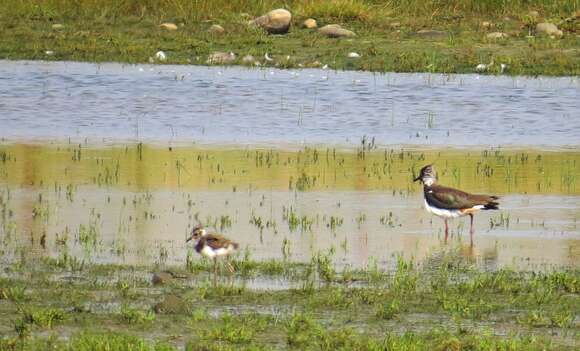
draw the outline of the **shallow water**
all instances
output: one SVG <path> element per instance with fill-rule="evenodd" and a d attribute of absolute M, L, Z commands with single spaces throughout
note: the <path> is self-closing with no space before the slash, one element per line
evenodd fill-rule
<path fill-rule="evenodd" d="M 463 75 L 401 74 L 209 67 L 0 61 L 0 186 L 2 262 L 68 255 L 90 262 L 141 265 L 184 265 L 188 254 L 197 257 L 183 242 L 191 227 L 201 222 L 235 239 L 254 259 L 284 259 L 307 262 L 318 252 L 332 252 L 337 266 L 392 268 L 399 256 L 432 266 L 445 251 L 456 251 L 484 269 L 511 267 L 528 271 L 580 266 L 580 188 L 577 183 L 580 172 L 579 78 L 534 78 Z M 467 218 L 452 222 L 451 241 L 443 243 L 443 221 L 424 212 L 420 185 L 410 182 L 421 165 L 435 161 L 442 183 L 473 192 L 501 195 L 501 211 L 478 213 L 474 248 L 470 248 Z"/>
<path fill-rule="evenodd" d="M 11 139 L 89 139 L 95 142 L 129 140 L 226 144 L 294 144 L 299 143 L 345 145 L 359 144 L 364 135 L 379 145 L 411 144 L 418 145 L 461 146 L 517 145 L 561 147 L 580 145 L 579 91 L 580 81 L 577 77 L 563 78 L 538 78 L 427 74 L 378 74 L 316 70 L 293 70 L 229 68 L 220 67 L 98 64 L 65 62 L 17 61 L 0 61 L 0 137 Z"/>
<path fill-rule="evenodd" d="M 0 200 L 0 322 L 0 334 L 17 337 L 19 318 L 31 327 L 32 337 L 69 338 L 77 333 L 122 330 L 153 342 L 163 339 L 180 347 L 202 335 L 228 328 L 227 313 L 242 319 L 253 313 L 272 317 L 267 329 L 249 337 L 281 349 L 290 343 L 282 326 L 302 309 L 327 326 L 353 328 L 369 338 L 385 338 L 385 331 L 400 333 L 449 330 L 458 336 L 479 331 L 502 338 L 522 335 L 553 340 L 555 347 L 577 345 L 578 315 L 573 276 L 580 270 L 580 137 L 580 120 L 574 114 L 578 109 L 578 79 L 386 74 L 300 70 L 289 71 L 175 66 L 136 66 L 0 61 Z M 202 223 L 240 243 L 239 257 L 257 261 L 273 259 L 285 266 L 287 262 L 309 262 L 318 254 L 329 255 L 345 281 L 330 282 L 302 273 L 303 266 L 290 274 L 244 273 L 219 277 L 219 286 L 210 289 L 210 266 L 196 265 L 201 258 L 184 241 L 193 226 Z M 473 248 L 469 244 L 468 217 L 451 221 L 451 240 L 443 242 L 443 221 L 423 210 L 422 186 L 411 181 L 421 166 L 434 161 L 441 183 L 474 192 L 500 195 L 501 210 L 478 212 Z M 465 264 L 492 271 L 506 267 L 526 271 L 558 271 L 555 276 L 526 283 L 515 291 L 505 287 L 506 277 L 502 271 L 480 296 L 458 296 L 455 283 L 435 289 L 434 281 L 468 277 L 476 289 L 487 284 L 478 271 L 464 270 Z M 194 310 L 154 315 L 155 322 L 135 321 L 137 311 L 145 316 L 170 293 L 185 298 Z M 34 310 L 42 317 L 55 308 L 67 317 L 50 327 L 33 327 Z M 174 272 L 171 283 L 151 287 L 152 271 Z M 376 314 L 407 294 L 393 318 Z M 368 277 L 348 279 L 349 270 L 368 267 Z M 405 281 L 420 278 L 422 287 L 405 291 Z M 414 261 L 421 269 L 407 272 L 400 258 Z M 371 283 L 371 272 L 379 272 L 382 281 Z M 576 269 L 571 275 L 559 270 Z"/>
<path fill-rule="evenodd" d="M 475 248 L 469 248 L 468 221 L 464 218 L 451 223 L 452 237 L 447 246 L 443 242 L 443 222 L 427 214 L 421 207 L 422 200 L 419 194 L 404 199 L 379 192 L 316 192 L 300 193 L 255 191 L 251 193 L 211 192 L 158 192 L 138 193 L 82 187 L 77 190 L 75 202 L 43 191 L 43 200 L 51 204 L 44 218 L 33 218 L 38 196 L 38 191 L 27 189 L 12 190 L 11 208 L 15 211 L 12 221 L 20 234 L 3 236 L 3 260 L 19 260 L 23 249 L 29 258 L 47 256 L 58 257 L 65 252 L 88 262 L 145 265 L 157 264 L 184 265 L 188 250 L 185 240 L 188 229 L 196 223 L 193 215 L 203 219 L 227 215 L 232 221 L 232 228 L 224 228 L 224 233 L 250 251 L 252 257 L 259 260 L 288 258 L 294 261 L 308 262 L 314 254 L 334 248 L 336 264 L 363 268 L 375 262 L 382 268 L 392 268 L 398 256 L 433 265 L 441 252 L 458 249 L 460 253 L 487 269 L 506 267 L 537 270 L 561 267 L 577 267 L 580 259 L 580 236 L 578 232 L 579 202 L 575 196 L 507 196 L 502 199 L 502 213 L 482 213 L 476 216 Z M 283 215 L 290 205 L 298 217 L 307 216 L 312 223 L 292 229 Z M 81 226 L 94 227 L 96 242 L 82 242 Z M 502 214 L 509 214 L 511 223 L 491 228 L 490 218 L 498 218 Z M 276 227 L 267 227 L 260 231 L 250 220 L 257 217 L 275 223 Z M 344 221 L 335 228 L 331 227 L 331 216 Z M 389 212 L 394 213 L 389 222 L 381 221 Z M 195 205 L 188 206 L 189 199 L 195 199 Z"/>
<path fill-rule="evenodd" d="M 565 267 L 578 267 L 580 260 L 580 198 L 575 176 L 580 166 L 580 152 L 534 152 L 511 151 L 502 152 L 448 151 L 385 152 L 378 150 L 361 154 L 355 151 L 327 152 L 310 149 L 301 151 L 204 149 L 187 147 L 169 148 L 136 146 L 99 148 L 80 145 L 33 145 L 7 144 L 0 147 L 0 193 L 2 260 L 6 263 L 26 259 L 71 255 L 86 262 L 140 265 L 184 265 L 188 255 L 199 258 L 185 243 L 186 236 L 193 226 L 201 222 L 237 241 L 255 259 L 286 259 L 308 263 L 317 252 L 332 253 L 336 266 L 362 268 L 376 264 L 381 268 L 392 269 L 400 256 L 436 268 L 439 256 L 448 251 L 457 252 L 478 266 L 493 270 L 504 267 L 526 270 L 542 270 Z M 469 246 L 468 219 L 451 221 L 451 240 L 443 242 L 443 221 L 430 215 L 423 209 L 422 187 L 412 183 L 412 169 L 437 156 L 448 171 L 440 173 L 442 183 L 485 193 L 501 195 L 501 211 L 483 211 L 475 216 L 476 232 L 473 249 Z"/>

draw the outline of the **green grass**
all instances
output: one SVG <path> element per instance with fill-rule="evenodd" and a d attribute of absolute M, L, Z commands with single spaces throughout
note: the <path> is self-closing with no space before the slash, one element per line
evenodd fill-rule
<path fill-rule="evenodd" d="M 580 55 L 577 23 L 562 21 L 578 12 L 578 2 L 573 0 L 537 1 L 467 0 L 452 2 L 430 1 L 364 1 L 348 0 L 326 1 L 194 1 L 186 0 L 148 1 L 78 0 L 74 1 L 54 0 L 5 0 L 0 5 L 0 25 L 3 35 L 0 39 L 0 59 L 21 59 L 75 60 L 96 62 L 113 61 L 136 63 L 148 62 L 158 49 L 168 53 L 167 63 L 186 64 L 205 64 L 208 54 L 215 51 L 232 51 L 239 55 L 236 64 L 241 64 L 240 58 L 249 53 L 261 60 L 261 64 L 282 67 L 318 67 L 324 64 L 336 69 L 412 72 L 473 72 L 477 63 L 497 62 L 489 73 L 500 73 L 499 63 L 509 64 L 508 74 L 577 75 L 580 71 Z M 293 25 L 289 34 L 282 36 L 271 36 L 247 26 L 247 20 L 279 7 L 288 8 L 293 14 Z M 357 38 L 350 40 L 329 39 L 299 27 L 301 22 L 307 17 L 315 17 L 320 25 L 338 23 L 357 33 Z M 556 40 L 539 36 L 528 39 L 529 27 L 540 20 L 553 21 L 566 32 L 564 38 Z M 506 40 L 490 41 L 485 38 L 486 30 L 481 28 L 481 21 L 490 21 L 494 27 L 488 30 L 506 32 L 511 36 Z M 422 38 L 415 33 L 422 29 L 444 30 L 448 34 L 437 38 Z M 227 30 L 224 35 L 209 34 L 206 29 L 213 23 L 221 24 Z M 174 22 L 180 26 L 176 31 L 161 30 L 158 25 L 164 22 Z M 363 56 L 354 60 L 345 57 L 352 50 Z M 274 62 L 266 62 L 262 58 L 266 52 L 274 57 Z M 528 14 L 530 10 L 538 11 L 541 18 L 531 18 Z M 54 23 L 62 24 L 64 28 L 52 29 Z M 53 55 L 46 55 L 47 50 L 54 51 Z"/>
<path fill-rule="evenodd" d="M 361 270 L 339 269 L 329 266 L 329 255 L 316 255 L 309 264 L 241 259 L 237 267 L 251 267 L 254 272 L 269 272 L 269 276 L 236 272 L 238 284 L 223 281 L 214 288 L 205 278 L 213 267 L 200 267 L 190 279 L 176 281 L 169 286 L 153 287 L 148 280 L 134 280 L 131 284 L 134 290 L 129 303 L 117 303 L 120 283 L 109 279 L 126 271 L 141 276 L 145 267 L 86 265 L 81 273 L 86 279 L 64 283 L 57 278 L 67 271 L 49 264 L 37 264 L 33 267 L 7 266 L 8 276 L 0 281 L 0 291 L 12 286 L 26 286 L 27 301 L 0 301 L 0 320 L 0 350 L 41 350 L 43 344 L 61 350 L 173 350 L 183 346 L 189 350 L 223 349 L 378 350 L 388 349 L 421 350 L 573 350 L 580 327 L 576 319 L 580 311 L 580 273 L 577 269 L 540 273 L 525 273 L 504 269 L 492 272 L 479 270 L 459 257 L 452 255 L 444 256 L 436 268 L 422 268 L 401 258 L 393 271 L 382 271 L 372 267 Z M 245 281 L 257 277 L 276 280 L 292 279 L 308 288 L 283 288 L 279 290 L 255 290 L 244 288 Z M 169 294 L 179 296 L 188 307 L 183 311 L 155 314 L 151 307 Z M 272 270 L 271 266 L 284 266 L 286 269 Z M 178 272 L 183 268 L 173 267 Z"/>

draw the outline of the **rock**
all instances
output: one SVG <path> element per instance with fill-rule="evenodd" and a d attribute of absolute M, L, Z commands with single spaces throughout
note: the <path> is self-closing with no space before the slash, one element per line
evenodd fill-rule
<path fill-rule="evenodd" d="M 315 20 L 311 18 L 307 18 L 303 23 L 303 27 L 308 29 L 312 29 L 317 28 L 317 24 L 316 20 Z"/>
<path fill-rule="evenodd" d="M 232 52 L 228 53 L 222 52 L 214 52 L 208 56 L 206 63 L 211 64 L 219 64 L 230 63 L 232 62 L 236 59 L 236 55 Z"/>
<path fill-rule="evenodd" d="M 253 64 L 256 60 L 254 56 L 250 55 L 246 55 L 242 58 L 242 62 L 248 64 Z"/>
<path fill-rule="evenodd" d="M 153 285 L 163 285 L 167 284 L 173 280 L 173 276 L 171 273 L 167 272 L 157 272 L 153 274 L 152 281 Z"/>
<path fill-rule="evenodd" d="M 155 55 L 155 59 L 159 60 L 160 61 L 165 61 L 167 57 L 165 53 L 162 51 L 158 51 Z"/>
<path fill-rule="evenodd" d="M 161 314 L 168 314 L 187 313 L 188 309 L 187 303 L 179 297 L 175 295 L 167 295 L 162 302 L 157 303 L 153 308 L 156 313 Z"/>
<path fill-rule="evenodd" d="M 401 25 L 401 23 L 399 22 L 393 22 L 388 25 L 392 28 L 395 29 L 396 29 L 400 27 Z"/>
<path fill-rule="evenodd" d="M 64 28 L 64 25 L 57 23 L 56 23 L 52 25 L 52 29 L 60 29 Z"/>
<path fill-rule="evenodd" d="M 51 56 L 52 54 L 53 56 L 55 52 L 51 50 L 47 50 L 46 49 L 45 54 Z"/>
<path fill-rule="evenodd" d="M 448 34 L 446 31 L 432 30 L 428 30 L 424 29 L 426 30 L 419 30 L 416 34 L 421 37 L 426 38 L 436 39 L 439 38 L 444 38 L 448 36 Z"/>
<path fill-rule="evenodd" d="M 287 33 L 290 27 L 291 21 L 291 14 L 288 10 L 282 9 L 275 9 L 262 16 L 259 17 L 250 22 L 250 24 L 259 26 L 271 34 L 283 34 Z"/>
<path fill-rule="evenodd" d="M 504 39 L 508 37 L 508 34 L 500 32 L 494 32 L 487 34 L 486 37 L 488 39 L 494 40 L 499 39 Z"/>
<path fill-rule="evenodd" d="M 476 71 L 479 72 L 484 72 L 488 70 L 491 66 L 493 64 L 487 64 L 479 63 L 475 68 Z"/>
<path fill-rule="evenodd" d="M 353 37 L 357 35 L 353 32 L 349 30 L 342 28 L 340 25 L 336 24 L 331 24 L 322 27 L 318 29 L 318 32 L 329 37 L 334 38 L 349 37 Z"/>
<path fill-rule="evenodd" d="M 178 29 L 177 25 L 173 23 L 163 23 L 159 25 L 160 28 L 172 31 Z"/>
<path fill-rule="evenodd" d="M 491 22 L 487 21 L 483 21 L 483 23 L 482 21 L 480 25 L 481 27 L 481 28 L 485 29 L 489 29 L 494 26 L 493 25 Z"/>
<path fill-rule="evenodd" d="M 361 56 L 361 55 L 355 52 L 351 52 L 346 56 L 349 58 L 360 58 Z"/>
<path fill-rule="evenodd" d="M 543 22 L 545 23 L 538 23 L 536 26 L 536 31 L 537 33 L 546 34 L 551 36 L 560 37 L 563 35 L 563 32 L 560 30 L 558 28 L 555 24 L 551 23 Z"/>
<path fill-rule="evenodd" d="M 221 34 L 225 32 L 225 30 L 222 26 L 217 24 L 213 24 L 207 31 L 213 34 Z"/>

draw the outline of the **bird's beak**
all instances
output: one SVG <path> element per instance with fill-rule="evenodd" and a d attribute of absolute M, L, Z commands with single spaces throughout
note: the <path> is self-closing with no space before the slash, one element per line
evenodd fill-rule
<path fill-rule="evenodd" d="M 191 236 L 186 239 L 186 243 L 192 240 L 193 236 Z"/>

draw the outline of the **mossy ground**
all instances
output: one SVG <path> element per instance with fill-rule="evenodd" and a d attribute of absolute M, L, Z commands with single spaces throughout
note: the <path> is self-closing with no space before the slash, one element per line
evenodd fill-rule
<path fill-rule="evenodd" d="M 500 73 L 502 63 L 508 65 L 507 74 L 541 75 L 578 75 L 580 71 L 580 40 L 576 15 L 577 1 L 459 1 L 454 4 L 437 2 L 399 1 L 388 2 L 343 0 L 339 1 L 294 1 L 286 2 L 268 1 L 252 2 L 232 1 L 195 2 L 178 0 L 155 2 L 106 1 L 98 2 L 87 0 L 73 2 L 29 0 L 25 1 L 7 0 L 0 3 L 0 24 L 3 35 L 0 39 L 0 59 L 35 59 L 89 61 L 93 62 L 114 61 L 132 63 L 146 63 L 159 49 L 167 53 L 166 63 L 185 64 L 206 64 L 207 56 L 214 51 L 234 52 L 238 55 L 234 64 L 241 64 L 241 57 L 248 54 L 255 56 L 262 66 L 291 67 L 319 67 L 326 65 L 333 69 L 344 69 L 376 71 L 465 73 L 474 72 L 476 64 L 494 62 L 488 73 Z M 288 35 L 269 35 L 258 29 L 248 27 L 247 21 L 276 7 L 286 7 L 294 13 L 293 25 Z M 337 23 L 356 32 L 358 37 L 350 39 L 333 39 L 324 37 L 314 31 L 300 28 L 300 23 L 307 17 L 315 17 L 320 25 Z M 554 39 L 534 33 L 535 24 L 540 21 L 549 21 L 559 24 L 565 33 L 562 39 Z M 510 37 L 500 40 L 488 40 L 485 35 L 495 31 L 506 33 Z M 207 30 L 212 23 L 223 25 L 225 34 L 210 34 Z M 179 26 L 174 32 L 161 29 L 159 23 L 174 22 Z M 423 29 L 444 31 L 442 35 L 417 35 Z M 348 52 L 357 52 L 362 56 L 357 59 L 348 59 Z M 264 59 L 266 52 L 275 59 L 271 62 Z M 528 15 L 530 11 L 538 11 L 538 17 Z M 63 24 L 62 28 L 52 28 L 54 23 Z M 490 27 L 481 25 L 489 21 Z"/>
<path fill-rule="evenodd" d="M 151 271 L 156 268 L 88 265 L 80 267 L 70 262 L 47 260 L 6 266 L 0 284 L 0 330 L 4 336 L 0 341 L 0 350 L 45 350 L 48 346 L 59 349 L 82 350 L 170 350 L 183 347 L 189 350 L 266 349 L 450 350 L 468 349 L 479 350 L 573 350 L 577 345 L 579 329 L 580 275 L 576 270 L 533 274 L 502 270 L 491 272 L 480 271 L 452 253 L 440 259 L 438 266 L 421 268 L 401 259 L 393 272 L 382 271 L 372 266 L 356 271 L 335 271 L 327 254 L 316 255 L 310 264 L 295 264 L 283 261 L 255 262 L 248 258 L 232 260 L 236 270 L 235 283 L 224 273 L 215 287 L 210 282 L 211 262 L 191 261 L 187 267 L 169 267 L 175 279 L 162 286 L 151 285 Z M 293 281 L 299 287 L 276 290 L 258 290 L 247 288 L 245 283 L 257 278 Z M 183 307 L 168 313 L 154 313 L 153 307 L 170 295 L 183 300 Z"/>

